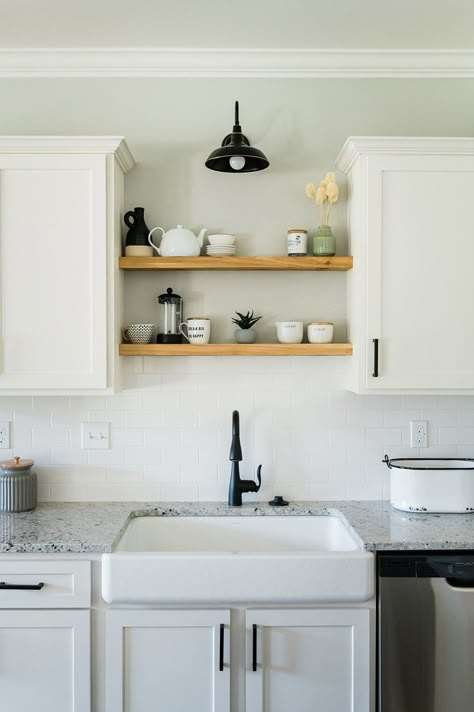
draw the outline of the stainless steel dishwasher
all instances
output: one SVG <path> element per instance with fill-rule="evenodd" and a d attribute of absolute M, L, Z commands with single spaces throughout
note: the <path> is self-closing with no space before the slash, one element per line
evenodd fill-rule
<path fill-rule="evenodd" d="M 416 553 L 412 552 L 378 555 L 378 666 L 377 684 L 378 712 L 474 712 L 474 551 L 458 553 Z"/>

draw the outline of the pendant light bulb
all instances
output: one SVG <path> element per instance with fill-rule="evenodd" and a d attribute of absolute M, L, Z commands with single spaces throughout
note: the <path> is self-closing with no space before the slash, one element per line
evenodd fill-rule
<path fill-rule="evenodd" d="M 229 160 L 229 163 L 232 169 L 238 171 L 243 169 L 245 165 L 245 158 L 242 156 L 231 156 Z"/>

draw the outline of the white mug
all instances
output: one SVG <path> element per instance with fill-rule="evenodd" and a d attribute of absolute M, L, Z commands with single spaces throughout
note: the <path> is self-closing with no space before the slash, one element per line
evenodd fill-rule
<path fill-rule="evenodd" d="M 308 324 L 307 328 L 307 332 L 308 338 L 309 343 L 331 343 L 333 339 L 334 324 L 329 322 L 313 322 Z"/>
<path fill-rule="evenodd" d="M 301 343 L 303 339 L 303 322 L 297 321 L 284 321 L 282 322 L 276 322 L 277 334 L 278 341 L 281 343 Z"/>
<path fill-rule="evenodd" d="M 186 338 L 189 343 L 194 344 L 208 344 L 210 339 L 210 333 L 211 323 L 209 318 L 199 317 L 193 317 L 182 323 L 179 326 L 180 333 Z M 184 330 L 186 327 L 187 333 Z"/>

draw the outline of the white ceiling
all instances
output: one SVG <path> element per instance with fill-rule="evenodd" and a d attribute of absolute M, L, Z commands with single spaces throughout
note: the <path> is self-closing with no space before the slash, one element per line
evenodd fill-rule
<path fill-rule="evenodd" d="M 474 0 L 382 0 L 248 0 L 130 0 L 0 0 L 0 48 L 23 47 L 147 47 L 288 48 L 447 49 L 468 49 L 474 47 Z"/>

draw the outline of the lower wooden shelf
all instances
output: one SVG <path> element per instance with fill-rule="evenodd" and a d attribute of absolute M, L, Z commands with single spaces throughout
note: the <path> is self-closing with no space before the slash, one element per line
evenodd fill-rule
<path fill-rule="evenodd" d="M 350 356 L 352 352 L 352 344 L 346 343 L 312 344 L 308 343 L 298 344 L 265 343 L 243 344 L 231 343 L 217 344 L 120 344 L 118 353 L 123 356 Z"/>

